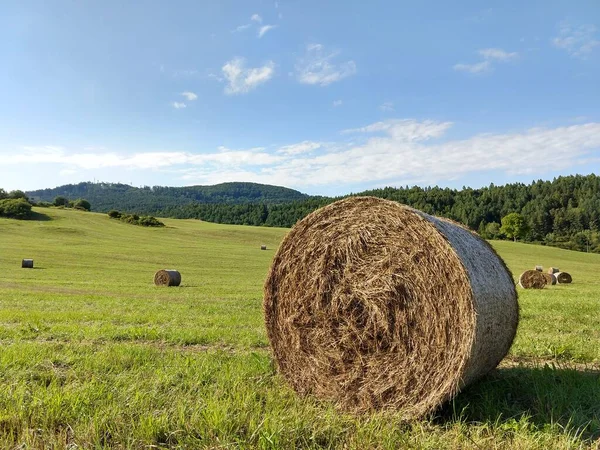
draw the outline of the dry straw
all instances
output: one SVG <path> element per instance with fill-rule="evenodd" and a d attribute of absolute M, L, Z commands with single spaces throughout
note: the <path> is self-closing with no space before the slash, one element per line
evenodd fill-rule
<path fill-rule="evenodd" d="M 547 285 L 547 280 L 545 276 L 541 272 L 534 270 L 527 270 L 520 275 L 519 280 L 519 284 L 522 288 L 527 289 L 542 289 Z"/>
<path fill-rule="evenodd" d="M 546 279 L 546 284 L 549 285 L 555 285 L 557 284 L 557 280 L 555 275 L 553 274 L 547 273 L 543 273 L 543 274 Z"/>
<path fill-rule="evenodd" d="M 354 412 L 378 410 L 399 410 L 405 418 L 418 417 L 435 409 L 465 386 L 493 369 L 505 356 L 514 338 L 518 320 L 518 304 L 512 276 L 500 258 L 486 242 L 473 233 L 451 222 L 433 217 L 397 203 L 371 197 L 355 197 L 339 201 L 314 212 L 295 225 L 283 241 L 275 257 L 265 285 L 264 308 L 267 332 L 279 370 L 297 392 L 333 401 L 341 409 Z"/>
<path fill-rule="evenodd" d="M 175 270 L 170 270 L 164 269 L 156 272 L 154 277 L 154 281 L 155 285 L 160 286 L 179 286 L 181 282 L 181 274 Z"/>
<path fill-rule="evenodd" d="M 555 274 L 557 281 L 560 284 L 568 284 L 572 283 L 572 278 L 570 274 L 566 272 L 559 272 Z"/>
<path fill-rule="evenodd" d="M 23 259 L 22 262 L 22 268 L 33 268 L 34 266 L 34 260 L 32 259 Z"/>

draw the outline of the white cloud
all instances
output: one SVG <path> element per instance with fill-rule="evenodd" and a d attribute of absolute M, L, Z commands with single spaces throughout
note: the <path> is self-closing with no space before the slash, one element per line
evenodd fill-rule
<path fill-rule="evenodd" d="M 262 23 L 262 17 L 258 14 L 253 14 L 251 17 L 251 21 L 254 21 L 258 23 Z"/>
<path fill-rule="evenodd" d="M 307 84 L 325 86 L 332 83 L 355 74 L 356 72 L 356 65 L 353 60 L 337 63 L 333 62 L 340 53 L 336 51 L 327 51 L 322 44 L 312 44 L 307 46 L 305 55 L 296 62 L 296 70 L 297 78 L 300 83 Z"/>
<path fill-rule="evenodd" d="M 171 103 L 172 107 L 176 109 L 182 109 L 187 107 L 187 105 L 185 103 L 181 102 L 176 102 L 176 101 Z"/>
<path fill-rule="evenodd" d="M 482 74 L 493 70 L 493 62 L 500 63 L 505 63 L 516 59 L 518 56 L 518 52 L 508 52 L 499 48 L 486 48 L 478 51 L 478 53 L 484 60 L 473 64 L 459 63 L 453 66 L 453 70 L 466 72 L 474 74 Z"/>
<path fill-rule="evenodd" d="M 483 49 L 478 52 L 484 59 L 489 60 L 495 60 L 504 62 L 505 61 L 509 61 L 517 58 L 518 54 L 517 52 L 507 52 L 501 49 L 497 48 L 486 48 L 488 49 Z"/>
<path fill-rule="evenodd" d="M 274 73 L 275 64 L 271 61 L 267 61 L 263 66 L 255 68 L 246 68 L 244 58 L 234 58 L 226 63 L 222 68 L 223 74 L 227 82 L 224 92 L 229 95 L 246 93 L 254 89 L 259 85 L 264 83 L 271 79 Z"/>
<path fill-rule="evenodd" d="M 483 62 L 471 64 L 458 63 L 453 66 L 454 70 L 459 71 L 463 71 L 475 74 L 483 73 L 488 71 L 491 69 L 491 65 L 489 61 L 483 61 Z"/>
<path fill-rule="evenodd" d="M 344 139 L 326 143 L 308 140 L 280 147 L 260 147 L 238 150 L 221 147 L 209 153 L 197 153 L 177 151 L 147 152 L 128 154 L 106 151 L 71 151 L 59 146 L 25 147 L 0 152 L 0 167 L 26 164 L 29 171 L 34 165 L 52 164 L 65 175 L 74 171 L 107 169 L 152 170 L 175 174 L 187 182 L 215 183 L 225 181 L 253 181 L 302 188 L 313 186 L 336 186 L 342 193 L 348 186 L 359 184 L 370 186 L 412 184 L 436 184 L 459 179 L 471 173 L 483 174 L 487 172 L 537 176 L 558 171 L 565 173 L 574 167 L 600 162 L 600 123 L 588 123 L 550 128 L 533 128 L 519 132 L 503 133 L 483 133 L 460 139 L 448 139 L 447 134 L 453 123 L 445 121 L 402 119 L 391 119 L 344 131 L 352 135 L 354 143 L 349 143 Z M 553 156 L 540 159 L 541 153 Z"/>
<path fill-rule="evenodd" d="M 267 25 L 259 27 L 258 36 L 260 38 L 269 31 L 275 28 L 277 28 L 277 25 Z"/>
<path fill-rule="evenodd" d="M 244 24 L 237 27 L 233 30 L 232 29 L 232 33 L 235 33 L 244 31 L 252 26 L 252 24 L 248 23 L 250 24 Z"/>
<path fill-rule="evenodd" d="M 313 151 L 323 147 L 323 144 L 319 142 L 308 141 L 304 141 L 299 143 L 285 146 L 281 147 L 277 150 L 277 153 L 281 153 L 287 155 L 295 155 L 313 152 Z"/>
<path fill-rule="evenodd" d="M 421 141 L 442 136 L 452 125 L 452 122 L 438 122 L 430 120 L 418 121 L 411 119 L 391 119 L 385 121 L 377 122 L 364 127 L 342 130 L 341 134 L 355 134 L 359 133 L 363 134 L 378 133 L 384 132 L 397 141 Z"/>
<path fill-rule="evenodd" d="M 553 44 L 558 48 L 566 50 L 571 56 L 584 59 L 592 52 L 595 47 L 600 46 L 600 40 L 597 39 L 597 30 L 595 26 L 587 24 L 578 27 L 574 27 L 564 21 L 559 28 L 559 35 L 552 40 Z"/>
<path fill-rule="evenodd" d="M 332 104 L 334 108 L 335 107 L 338 107 L 342 105 L 343 104 L 343 100 L 339 99 L 341 100 L 334 100 Z"/>
<path fill-rule="evenodd" d="M 387 101 L 380 105 L 379 109 L 382 111 L 387 112 L 391 112 L 395 111 L 394 104 L 393 102 Z"/>
<path fill-rule="evenodd" d="M 182 92 L 180 95 L 185 97 L 188 101 L 193 101 L 197 99 L 199 97 L 194 92 L 188 91 L 184 91 L 186 92 Z"/>

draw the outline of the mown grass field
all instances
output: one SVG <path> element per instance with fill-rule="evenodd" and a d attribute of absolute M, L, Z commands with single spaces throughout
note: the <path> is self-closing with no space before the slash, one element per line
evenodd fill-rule
<path fill-rule="evenodd" d="M 192 220 L 165 220 L 166 229 L 148 229 L 110 220 L 107 216 L 70 210 L 38 209 L 40 221 L 0 220 L 0 448 L 534 448 L 600 448 L 600 256 L 509 242 L 492 243 L 516 275 L 536 264 L 559 266 L 573 275 L 574 283 L 531 292 L 520 290 L 521 320 L 516 340 L 506 361 L 496 370 L 426 420 L 406 424 L 393 414 L 358 417 L 338 413 L 329 405 L 310 398 L 298 398 L 274 371 L 262 318 L 262 287 L 271 259 L 286 230 L 211 224 Z M 152 283 L 153 274 L 159 268 L 177 268 L 182 274 L 181 288 L 157 288 Z M 35 270 L 20 269 L 21 258 L 34 258 Z"/>

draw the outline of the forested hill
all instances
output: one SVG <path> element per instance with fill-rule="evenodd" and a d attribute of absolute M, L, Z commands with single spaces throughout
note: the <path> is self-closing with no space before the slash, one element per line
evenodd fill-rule
<path fill-rule="evenodd" d="M 575 250 L 600 252 L 600 177 L 592 174 L 587 176 L 571 176 L 559 177 L 551 181 L 537 181 L 530 184 L 515 183 L 502 186 L 491 185 L 480 189 L 464 188 L 460 190 L 435 187 L 422 188 L 418 187 L 388 188 L 367 191 L 352 195 L 371 195 L 400 202 L 434 215 L 447 217 L 462 223 L 489 239 L 504 238 L 500 229 L 502 218 L 513 212 L 521 214 L 524 220 L 524 232 L 520 239 L 527 242 L 535 242 Z M 196 218 L 208 221 L 224 223 L 289 227 L 314 210 L 336 200 L 335 198 L 313 197 L 300 201 L 270 205 L 258 203 L 239 205 L 211 204 L 195 204 L 165 209 L 164 215 L 181 218 Z"/>
<path fill-rule="evenodd" d="M 52 202 L 58 195 L 70 199 L 85 198 L 90 202 L 94 211 L 106 212 L 112 209 L 116 209 L 130 213 L 163 215 L 166 210 L 193 203 L 220 204 L 233 204 L 256 203 L 272 204 L 285 203 L 306 199 L 307 195 L 288 188 L 263 184 L 236 182 L 220 184 L 209 186 L 167 187 L 158 186 L 138 188 L 124 184 L 83 182 L 85 183 L 64 185 L 56 188 L 32 191 L 26 192 L 32 200 Z"/>
<path fill-rule="evenodd" d="M 600 177 L 593 174 L 558 177 L 551 181 L 536 181 L 530 184 L 516 183 L 499 186 L 491 185 L 480 189 L 464 188 L 460 190 L 435 187 L 409 187 L 377 189 L 350 195 L 371 195 L 397 201 L 435 215 L 447 217 L 460 222 L 477 231 L 485 238 L 504 238 L 500 226 L 503 217 L 516 212 L 523 216 L 524 225 L 520 240 L 578 250 L 600 252 Z M 52 201 L 57 195 L 71 199 L 84 198 L 90 201 L 94 211 L 106 211 L 113 209 L 129 213 L 148 214 L 165 217 L 192 218 L 221 223 L 289 227 L 314 210 L 338 199 L 325 197 L 312 197 L 287 188 L 249 183 L 226 183 L 213 186 L 197 186 L 177 188 L 161 187 L 135 188 L 127 185 L 99 183 L 82 183 L 27 193 L 35 200 Z"/>

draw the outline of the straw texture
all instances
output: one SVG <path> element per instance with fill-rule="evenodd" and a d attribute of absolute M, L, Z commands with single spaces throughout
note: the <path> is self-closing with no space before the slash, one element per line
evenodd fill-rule
<path fill-rule="evenodd" d="M 542 289 L 547 285 L 547 280 L 545 276 L 541 272 L 534 270 L 527 270 L 520 275 L 519 280 L 519 284 L 522 288 L 527 289 Z"/>
<path fill-rule="evenodd" d="M 568 284 L 572 283 L 572 278 L 570 274 L 566 272 L 559 272 L 555 274 L 556 279 L 559 284 Z"/>
<path fill-rule="evenodd" d="M 543 274 L 546 279 L 546 285 L 555 285 L 557 284 L 557 280 L 555 274 L 547 273 L 543 273 Z"/>
<path fill-rule="evenodd" d="M 339 201 L 315 211 L 297 224 L 284 239 L 275 257 L 265 285 L 264 306 L 266 328 L 279 370 L 297 392 L 333 401 L 341 409 L 353 412 L 391 409 L 400 411 L 405 418 L 415 418 L 432 411 L 463 387 L 493 369 L 506 354 L 514 338 L 518 320 L 518 305 L 512 276 L 502 261 L 488 244 L 472 232 L 447 220 L 436 218 L 397 203 L 372 197 L 355 197 Z"/>
<path fill-rule="evenodd" d="M 175 270 L 170 270 L 164 269 L 156 272 L 154 277 L 154 281 L 155 285 L 160 286 L 179 286 L 181 282 L 181 274 Z"/>

